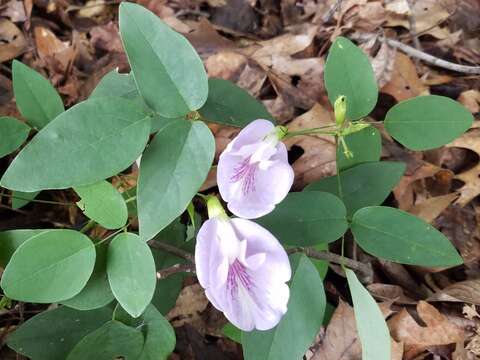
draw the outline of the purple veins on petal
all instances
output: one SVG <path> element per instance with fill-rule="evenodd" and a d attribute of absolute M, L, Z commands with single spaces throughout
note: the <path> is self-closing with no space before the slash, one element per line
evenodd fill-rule
<path fill-rule="evenodd" d="M 234 168 L 234 171 L 230 179 L 232 183 L 242 181 L 242 191 L 243 195 L 247 195 L 250 193 L 255 191 L 255 175 L 257 168 L 255 164 L 250 164 L 250 157 L 245 159 Z"/>

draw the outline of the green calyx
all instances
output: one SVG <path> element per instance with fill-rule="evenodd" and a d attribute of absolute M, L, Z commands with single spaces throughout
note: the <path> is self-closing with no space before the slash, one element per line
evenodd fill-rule
<path fill-rule="evenodd" d="M 335 119 L 337 126 L 341 126 L 344 124 L 346 116 L 347 106 L 346 101 L 346 97 L 342 95 L 338 97 L 335 101 L 334 106 L 334 111 Z"/>
<path fill-rule="evenodd" d="M 228 216 L 225 211 L 218 198 L 214 195 L 209 195 L 206 197 L 206 201 L 209 219 L 220 217 L 218 218 L 228 218 Z"/>

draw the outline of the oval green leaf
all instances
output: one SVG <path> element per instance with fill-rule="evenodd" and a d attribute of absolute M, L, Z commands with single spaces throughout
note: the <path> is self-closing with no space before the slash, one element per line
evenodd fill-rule
<path fill-rule="evenodd" d="M 21 229 L 17 230 L 12 230 L 0 232 L 0 267 L 5 267 L 9 261 L 11 257 L 19 246 L 29 239 L 39 234 L 48 230 L 44 229 L 34 230 L 26 230 Z"/>
<path fill-rule="evenodd" d="M 120 97 L 129 99 L 137 101 L 143 104 L 143 100 L 141 99 L 136 86 L 135 81 L 131 73 L 123 74 L 125 73 L 120 73 L 115 69 L 105 75 L 100 81 L 92 92 L 89 98 L 114 97 Z"/>
<path fill-rule="evenodd" d="M 143 150 L 148 139 L 150 128 L 150 120 L 139 106 L 126 99 L 112 97 L 88 100 L 73 107 L 59 116 L 35 136 L 31 142 L 23 149 L 10 165 L 1 180 L 1 185 L 9 189 L 30 192 L 46 189 L 62 189 L 71 187 L 91 184 L 110 177 L 127 168 L 136 160 Z"/>
<path fill-rule="evenodd" d="M 137 235 L 130 233 L 124 233 L 116 236 L 109 246 L 107 261 L 107 269 L 108 279 L 113 293 L 115 297 L 121 305 L 132 317 L 136 317 L 140 316 L 149 304 L 152 299 L 156 283 L 156 276 L 155 263 L 151 251 L 147 244 L 140 239 Z"/>
<path fill-rule="evenodd" d="M 202 107 L 208 97 L 208 80 L 202 61 L 191 44 L 181 35 L 174 31 L 153 13 L 141 6 L 132 3 L 124 2 L 120 5 L 119 25 L 122 40 L 140 93 L 149 107 L 165 117 L 179 117 Z"/>
<path fill-rule="evenodd" d="M 48 80 L 31 68 L 16 60 L 12 62 L 12 69 L 13 87 L 16 103 L 19 110 L 23 117 L 33 126 L 39 129 L 43 127 L 64 111 L 63 101 L 55 89 Z"/>
<path fill-rule="evenodd" d="M 0 117 L 0 158 L 4 157 L 17 149 L 24 143 L 27 138 L 30 131 L 30 127 L 24 123 L 12 117 L 8 117 Z"/>
<path fill-rule="evenodd" d="M 246 91 L 229 81 L 221 79 L 208 79 L 209 91 L 207 100 L 203 107 L 198 112 L 208 121 L 214 122 L 231 126 L 243 127 L 256 119 L 265 119 L 273 121 L 273 118 L 264 105 L 252 96 Z"/>
<path fill-rule="evenodd" d="M 378 89 L 374 72 L 369 60 L 366 54 L 349 40 L 343 37 L 337 37 L 331 47 L 325 64 L 324 75 L 325 84 L 329 99 L 332 105 L 339 96 L 346 96 L 347 108 L 347 119 L 354 120 L 364 117 L 370 113 L 376 105 L 378 96 Z"/>
<path fill-rule="evenodd" d="M 357 330 L 361 341 L 362 351 L 362 359 L 375 360 L 391 360 L 391 343 L 389 330 L 386 323 L 383 315 L 379 307 L 374 299 L 358 280 L 354 272 L 349 269 L 345 269 L 350 291 L 352 296 Z"/>
<path fill-rule="evenodd" d="M 387 260 L 400 263 L 430 267 L 447 267 L 459 265 L 464 262 L 448 238 L 429 224 L 410 214 L 394 208 L 378 206 L 363 208 L 354 214 L 351 227 L 356 241 L 362 249 L 371 254 Z"/>
<path fill-rule="evenodd" d="M 290 286 L 290 298 L 288 304 L 288 311 L 276 327 L 267 331 L 242 332 L 242 339 L 243 351 L 245 360 L 284 360 L 301 359 L 317 334 L 322 325 L 326 304 L 325 294 L 322 281 L 315 267 L 305 255 L 297 254 L 291 257 L 294 273 Z"/>
<path fill-rule="evenodd" d="M 49 230 L 31 238 L 25 242 L 15 251 L 2 276 L 1 286 L 6 296 L 20 301 L 40 303 L 46 303 L 57 302 L 68 299 L 79 293 L 86 284 L 93 271 L 95 260 L 95 247 L 88 237 L 81 233 L 71 230 Z"/>
<path fill-rule="evenodd" d="M 367 206 L 379 205 L 387 198 L 393 188 L 399 181 L 404 172 L 406 167 L 404 163 L 383 161 L 360 164 L 354 167 L 340 173 L 342 192 L 342 199 L 347 209 L 348 216 L 352 216 L 357 210 Z M 304 189 L 307 191 L 324 191 L 339 196 L 337 176 L 332 176 L 318 181 L 309 185 Z"/>
<path fill-rule="evenodd" d="M 313 191 L 307 192 L 297 192 L 291 193 L 279 204 L 275 208 L 271 213 L 257 220 L 257 222 L 273 233 L 279 240 L 283 244 L 302 246 L 310 246 L 321 243 L 329 243 L 334 241 L 341 237 L 348 228 L 345 206 L 337 196 L 325 192 Z"/>
<path fill-rule="evenodd" d="M 353 133 L 344 137 L 345 142 L 352 153 L 354 157 L 348 158 L 344 155 L 343 146 L 338 146 L 336 154 L 337 158 L 337 165 L 339 170 L 343 171 L 356 165 L 368 162 L 376 162 L 380 160 L 382 147 L 381 144 L 381 139 L 380 132 L 374 127 L 370 126 L 358 132 Z"/>
<path fill-rule="evenodd" d="M 179 121 L 169 125 L 159 132 L 143 154 L 141 161 L 138 188 L 138 207 L 140 236 L 145 241 L 150 240 L 177 217 L 185 211 L 189 203 L 206 178 L 214 158 L 215 148 L 215 142 L 212 134 L 208 127 L 202 122 Z"/>
<path fill-rule="evenodd" d="M 92 311 L 78 311 L 63 306 L 52 310 L 45 311 L 29 319 L 13 332 L 7 339 L 7 345 L 17 352 L 34 360 L 65 360 L 72 349 L 80 340 L 91 332 L 97 329 L 112 318 L 112 310 L 107 308 L 103 308 Z"/>
<path fill-rule="evenodd" d="M 142 332 L 138 329 L 127 326 L 115 320 L 111 320 L 98 329 L 85 336 L 73 349 L 65 360 L 110 360 L 122 357 L 126 359 L 138 359 L 143 347 L 144 341 Z"/>
<path fill-rule="evenodd" d="M 104 245 L 96 245 L 96 260 L 94 269 L 92 274 L 86 285 L 82 290 L 82 291 L 72 298 L 62 302 L 62 304 L 75 309 L 84 311 L 88 310 L 97 309 L 105 306 L 114 300 L 114 296 L 110 288 L 106 271 L 107 251 L 107 247 Z"/>
<path fill-rule="evenodd" d="M 139 360 L 166 360 L 175 348 L 176 339 L 174 330 L 170 324 L 154 306 L 150 305 L 146 310 L 143 317 L 143 322 L 146 329 L 144 330 L 145 336 L 145 340 L 143 350 L 138 359 Z"/>
<path fill-rule="evenodd" d="M 13 191 L 12 194 L 12 207 L 13 209 L 17 209 L 21 208 L 26 205 L 36 198 L 40 191 L 31 192 Z"/>
<path fill-rule="evenodd" d="M 462 134 L 472 126 L 473 120 L 472 114 L 463 106 L 459 103 L 449 98 L 435 95 L 429 96 L 421 96 L 401 102 L 390 109 L 387 114 L 385 120 L 385 128 L 391 136 L 407 148 L 418 151 L 423 150 L 427 150 L 439 147 L 449 143 Z"/>
<path fill-rule="evenodd" d="M 128 215 L 127 206 L 123 197 L 115 187 L 109 181 L 102 181 L 91 185 L 75 187 L 74 190 L 81 198 L 81 200 L 77 202 L 78 207 L 82 210 L 85 215 L 107 229 L 116 229 L 124 226 L 128 219 Z"/>

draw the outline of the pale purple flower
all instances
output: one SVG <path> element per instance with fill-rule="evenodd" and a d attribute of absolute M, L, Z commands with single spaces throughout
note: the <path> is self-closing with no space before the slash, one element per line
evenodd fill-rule
<path fill-rule="evenodd" d="M 274 126 L 270 121 L 260 119 L 254 121 L 244 128 L 229 144 L 225 150 L 220 156 L 217 171 L 217 182 L 221 196 L 227 203 L 228 209 L 237 216 L 249 219 L 257 218 L 267 214 L 273 210 L 275 206 L 285 198 L 291 188 L 294 177 L 293 168 L 289 165 L 286 146 L 280 140 L 283 135 L 282 128 Z"/>
<path fill-rule="evenodd" d="M 223 312 L 229 321 L 243 331 L 250 331 L 254 329 L 267 330 L 275 327 L 286 312 L 289 295 L 289 288 L 286 283 L 291 278 L 291 269 L 288 257 L 284 249 L 273 235 L 265 229 L 252 221 L 238 218 L 230 219 L 224 214 L 207 220 L 202 226 L 198 233 L 195 253 L 196 273 L 201 286 L 205 288 L 206 296 L 217 309 Z"/>

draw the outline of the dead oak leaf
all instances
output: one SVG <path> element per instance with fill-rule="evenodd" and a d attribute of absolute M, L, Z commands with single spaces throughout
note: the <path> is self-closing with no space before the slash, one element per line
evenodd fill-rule
<path fill-rule="evenodd" d="M 190 324 L 197 328 L 200 332 L 204 332 L 205 328 L 205 325 L 199 314 L 205 310 L 209 302 L 204 293 L 202 287 L 198 284 L 193 284 L 183 288 L 178 297 L 174 308 L 170 310 L 166 317 L 170 321 L 174 327 L 179 327 L 186 324 Z"/>
<path fill-rule="evenodd" d="M 424 301 L 420 301 L 417 306 L 417 311 L 420 317 L 426 326 L 419 325 L 415 319 L 404 309 L 389 320 L 388 323 L 392 337 L 397 341 L 403 342 L 405 347 L 405 352 L 404 357 L 406 360 L 413 359 L 431 346 L 446 345 L 464 341 L 465 335 L 464 330 L 451 322 L 433 306 Z"/>
<path fill-rule="evenodd" d="M 417 203 L 411 208 L 407 211 L 410 213 L 420 218 L 429 223 L 432 223 L 452 202 L 458 197 L 458 193 L 452 193 L 444 195 L 429 198 L 421 202 Z"/>
<path fill-rule="evenodd" d="M 335 159 L 336 161 L 336 147 L 333 137 L 322 135 L 317 135 L 313 136 L 296 136 L 285 141 L 286 146 L 290 149 L 294 146 L 300 147 L 305 152 L 292 164 L 295 174 L 294 188 L 302 188 L 312 182 L 321 178 L 335 174 L 336 170 Z M 320 127 L 326 125 L 333 124 L 332 114 L 319 104 L 315 104 L 308 112 L 298 117 L 288 124 L 289 131 L 296 131 L 311 128 Z"/>

